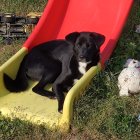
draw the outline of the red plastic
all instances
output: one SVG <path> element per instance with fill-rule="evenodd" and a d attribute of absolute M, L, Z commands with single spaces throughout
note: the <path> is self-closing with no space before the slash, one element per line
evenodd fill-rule
<path fill-rule="evenodd" d="M 103 66 L 105 63 L 109 58 L 113 51 L 115 47 L 116 42 L 117 42 L 127 18 L 131 7 L 133 2 L 133 0 L 49 0 L 47 5 L 40 20 L 35 29 L 28 39 L 25 43 L 24 46 L 28 48 L 29 50 L 36 45 L 45 42 L 49 40 L 57 39 L 61 39 L 65 37 L 68 33 L 75 31 L 84 31 L 97 32 L 102 34 L 106 36 L 106 40 L 104 44 L 102 46 L 100 50 L 101 54 L 101 62 Z"/>

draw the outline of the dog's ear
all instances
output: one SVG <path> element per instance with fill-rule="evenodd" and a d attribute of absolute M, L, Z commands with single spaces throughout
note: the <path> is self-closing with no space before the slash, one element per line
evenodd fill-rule
<path fill-rule="evenodd" d="M 80 34 L 79 32 L 73 32 L 65 36 L 65 39 L 70 42 L 74 44 L 76 41 L 76 40 Z"/>
<path fill-rule="evenodd" d="M 93 37 L 98 47 L 99 47 L 103 44 L 105 40 L 105 36 L 101 34 L 93 32 L 89 35 L 91 35 Z"/>

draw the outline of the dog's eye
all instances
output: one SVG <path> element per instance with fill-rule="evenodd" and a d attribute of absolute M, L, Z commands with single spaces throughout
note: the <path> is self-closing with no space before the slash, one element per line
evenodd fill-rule
<path fill-rule="evenodd" d="M 136 62 L 137 61 L 133 61 L 134 65 Z"/>
<path fill-rule="evenodd" d="M 86 45 L 88 49 L 90 46 L 89 44 Z"/>
<path fill-rule="evenodd" d="M 79 42 L 77 45 L 78 49 L 80 46 Z"/>

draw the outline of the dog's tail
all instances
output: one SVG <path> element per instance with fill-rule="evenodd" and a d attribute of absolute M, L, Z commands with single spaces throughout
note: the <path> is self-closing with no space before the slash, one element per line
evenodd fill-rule
<path fill-rule="evenodd" d="M 28 80 L 26 74 L 26 72 L 25 67 L 26 69 L 25 65 L 26 61 L 25 63 L 25 56 L 24 58 L 20 65 L 17 75 L 15 80 L 11 79 L 8 75 L 4 73 L 4 83 L 6 88 L 11 92 L 18 92 L 26 90 L 26 89 L 28 86 Z"/>

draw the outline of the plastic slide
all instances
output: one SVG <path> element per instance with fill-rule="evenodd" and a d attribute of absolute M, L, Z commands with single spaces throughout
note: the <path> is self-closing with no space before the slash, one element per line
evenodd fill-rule
<path fill-rule="evenodd" d="M 118 40 L 131 8 L 133 0 L 49 0 L 47 5 L 39 22 L 36 27 L 19 52 L 16 54 L 4 64 L 0 68 L 0 110 L 2 113 L 4 115 L 12 117 L 18 117 L 21 119 L 27 119 L 33 122 L 42 123 L 46 123 L 50 128 L 54 128 L 59 127 L 64 129 L 62 130 L 68 130 L 73 117 L 73 103 L 85 89 L 89 84 L 94 75 L 104 67 L 106 62 L 110 57 L 115 47 L 115 45 Z M 67 94 L 64 103 L 63 114 L 57 113 L 57 100 L 51 100 L 36 94 L 32 92 L 32 86 L 37 83 L 30 82 L 30 88 L 24 92 L 18 93 L 9 93 L 4 86 L 3 79 L 3 74 L 4 72 L 13 78 L 15 78 L 20 63 L 25 54 L 38 44 L 45 42 L 49 40 L 58 39 L 62 39 L 69 33 L 74 31 L 91 31 L 100 33 L 106 36 L 106 40 L 100 49 L 101 55 L 101 61 L 98 66 L 93 67 L 73 86 Z M 51 86 L 46 88 L 49 88 L 47 89 L 51 90 Z"/>

